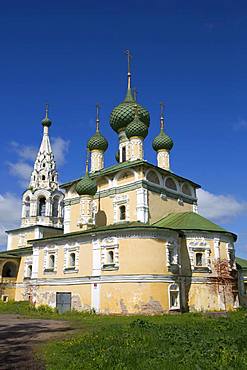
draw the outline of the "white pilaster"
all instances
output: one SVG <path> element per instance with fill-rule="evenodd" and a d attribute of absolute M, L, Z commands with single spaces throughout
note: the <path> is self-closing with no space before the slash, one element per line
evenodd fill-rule
<path fill-rule="evenodd" d="M 32 275 L 32 279 L 34 279 L 38 278 L 39 261 L 39 248 L 35 247 L 33 247 L 33 258 Z"/>
<path fill-rule="evenodd" d="M 148 221 L 148 210 L 149 212 L 148 203 L 148 193 L 147 189 L 141 188 L 139 189 L 137 189 L 137 208 L 136 206 L 137 221 L 144 222 L 142 223 L 147 223 Z"/>
<path fill-rule="evenodd" d="M 65 205 L 64 208 L 64 233 L 69 233 L 70 231 L 70 219 L 71 209 L 70 205 Z"/>

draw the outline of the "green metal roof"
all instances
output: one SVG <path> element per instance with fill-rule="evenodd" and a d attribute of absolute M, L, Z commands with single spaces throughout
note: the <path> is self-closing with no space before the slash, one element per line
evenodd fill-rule
<path fill-rule="evenodd" d="M 241 269 L 247 269 L 247 260 L 242 258 L 236 257 L 236 261 L 237 265 L 239 265 Z"/>
<path fill-rule="evenodd" d="M 184 231 L 189 230 L 207 231 L 212 232 L 227 233 L 233 236 L 235 240 L 238 239 L 236 235 L 226 230 L 207 219 L 200 215 L 194 212 L 185 212 L 183 213 L 172 213 L 158 221 L 153 224 L 153 226 L 165 228 L 169 228 L 171 229 Z"/>
<path fill-rule="evenodd" d="M 133 161 L 128 161 L 120 163 L 118 163 L 109 167 L 105 168 L 90 175 L 91 178 L 98 177 L 106 175 L 115 173 L 122 169 L 132 168 L 141 165 L 157 170 L 157 171 L 166 175 L 171 174 L 177 179 L 182 181 L 186 181 L 190 183 L 197 188 L 200 188 L 200 185 L 188 179 L 175 174 L 170 171 L 166 170 L 163 169 L 146 161 L 142 160 L 137 160 Z M 59 187 L 61 188 L 65 188 L 72 185 L 72 184 L 77 182 L 81 180 L 79 178 L 63 184 Z"/>

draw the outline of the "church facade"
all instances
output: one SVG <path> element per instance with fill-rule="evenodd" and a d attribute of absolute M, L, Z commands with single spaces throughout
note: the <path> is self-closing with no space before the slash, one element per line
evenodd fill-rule
<path fill-rule="evenodd" d="M 101 132 L 98 106 L 96 110 L 96 132 L 87 142 L 88 158 L 84 176 L 59 186 L 56 165 L 49 138 L 49 129 L 51 125 L 47 110 L 43 122 L 43 136 L 28 188 L 22 195 L 22 214 L 19 228 L 7 231 L 8 237 L 7 251 L 0 253 L 0 292 L 2 300 L 28 300 L 37 305 L 47 304 L 61 312 L 71 309 L 83 311 L 93 310 L 98 313 L 137 314 L 153 314 L 174 311 L 232 310 L 238 306 L 238 286 L 234 248 L 236 235 L 211 222 L 198 214 L 196 190 L 201 186 L 172 172 L 170 168 L 170 154 L 174 141 L 165 133 L 163 108 L 161 104 L 160 131 L 153 141 L 153 148 L 157 154 L 157 161 L 155 165 L 144 160 L 144 141 L 148 133 L 150 118 L 148 110 L 138 103 L 132 93 L 130 66 L 128 62 L 128 83 L 126 97 L 111 113 L 110 124 L 118 136 L 119 149 L 116 155 L 116 163 L 109 167 L 104 166 L 104 154 L 108 147 L 108 142 Z"/>

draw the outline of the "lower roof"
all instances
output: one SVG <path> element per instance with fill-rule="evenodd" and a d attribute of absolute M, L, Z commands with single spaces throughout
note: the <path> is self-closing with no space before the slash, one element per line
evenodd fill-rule
<path fill-rule="evenodd" d="M 231 234 L 236 241 L 237 235 L 226 230 L 218 225 L 198 214 L 194 212 L 185 212 L 183 213 L 171 213 L 153 224 L 153 226 L 172 229 L 174 230 L 189 231 L 195 230 L 198 231 L 203 231 L 220 233 L 224 233 Z"/>
<path fill-rule="evenodd" d="M 124 222 L 116 224 L 97 227 L 93 227 L 87 230 L 82 231 L 78 231 L 41 239 L 35 239 L 30 242 L 41 242 L 47 240 L 53 240 L 60 239 L 82 235 L 98 233 L 108 233 L 112 231 L 136 229 L 142 230 L 144 229 L 161 230 L 171 230 L 179 232 L 190 231 L 212 232 L 225 234 L 232 237 L 236 242 L 237 238 L 236 234 L 230 232 L 217 225 L 198 214 L 193 212 L 185 212 L 183 213 L 172 213 L 168 215 L 156 222 L 152 224 L 145 224 L 141 222 Z"/>

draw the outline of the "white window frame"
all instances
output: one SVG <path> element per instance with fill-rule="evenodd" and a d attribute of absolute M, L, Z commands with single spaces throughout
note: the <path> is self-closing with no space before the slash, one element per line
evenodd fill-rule
<path fill-rule="evenodd" d="M 63 269 L 64 273 L 77 273 L 79 270 L 79 244 L 75 243 L 77 244 L 71 245 L 66 244 L 64 248 L 64 264 Z M 75 254 L 75 264 L 74 266 L 70 266 L 70 254 L 73 253 Z"/>
<path fill-rule="evenodd" d="M 124 195 L 116 195 L 113 201 L 114 219 L 114 223 L 128 222 L 130 220 L 129 209 L 129 196 L 126 194 L 122 194 Z M 125 220 L 120 220 L 120 208 L 121 206 L 125 206 L 126 215 Z"/>
<path fill-rule="evenodd" d="M 112 238 L 106 238 L 102 241 L 101 248 L 101 270 L 115 270 L 119 269 L 119 245 L 116 237 Z M 113 263 L 109 263 L 108 260 L 108 255 L 109 251 L 113 251 Z"/>
<path fill-rule="evenodd" d="M 180 294 L 179 285 L 175 283 L 173 283 L 169 285 L 168 290 L 169 307 L 169 310 L 180 310 Z M 177 294 L 177 299 L 178 305 L 176 306 L 172 306 L 171 303 L 171 292 L 176 292 Z M 176 289 L 174 288 L 176 285 Z M 174 289 L 171 289 L 172 288 Z"/>
<path fill-rule="evenodd" d="M 169 269 L 171 266 L 178 265 L 178 245 L 176 241 L 169 241 L 167 242 L 166 243 L 166 264 Z M 172 258 L 170 258 L 171 254 L 172 252 Z M 172 261 L 169 260 L 173 259 L 172 260 Z"/>
<path fill-rule="evenodd" d="M 204 239 L 206 238 L 194 238 L 192 239 L 188 238 L 187 241 L 187 246 L 190 258 L 192 272 L 197 272 L 196 270 L 201 268 L 201 271 L 197 271 L 199 272 L 203 272 L 207 273 L 212 271 L 211 268 L 211 259 L 210 257 L 211 253 L 211 249 L 209 243 Z M 202 266 L 197 266 L 196 263 L 196 253 L 202 253 Z M 205 271 L 202 270 L 205 269 Z"/>
<path fill-rule="evenodd" d="M 56 273 L 57 271 L 58 250 L 58 248 L 53 246 L 49 246 L 44 248 L 44 260 L 43 271 L 46 273 Z M 49 263 L 51 254 L 52 255 L 54 255 L 54 269 L 50 268 Z"/>

